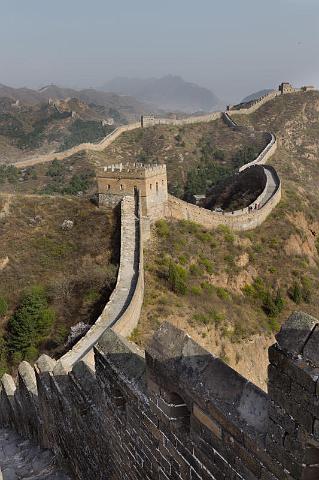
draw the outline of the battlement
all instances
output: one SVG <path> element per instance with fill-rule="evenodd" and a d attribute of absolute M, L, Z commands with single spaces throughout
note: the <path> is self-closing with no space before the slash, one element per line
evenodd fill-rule
<path fill-rule="evenodd" d="M 100 167 L 97 171 L 97 175 L 106 178 L 136 178 L 138 179 L 143 178 L 147 178 L 161 174 L 166 174 L 166 164 L 154 164 L 132 163 L 119 163 Z"/>
<path fill-rule="evenodd" d="M 120 163 L 102 167 L 97 172 L 97 177 L 99 200 L 100 204 L 110 203 L 115 204 L 119 202 L 124 195 L 134 195 L 138 190 L 141 196 L 142 215 L 152 221 L 156 220 L 163 217 L 168 199 L 166 165 L 154 164 L 130 163 Z"/>
<path fill-rule="evenodd" d="M 110 478 L 117 480 L 317 480 L 319 476 L 319 435 L 318 384 L 319 364 L 318 342 L 319 320 L 300 312 L 292 315 L 276 337 L 278 342 L 269 349 L 269 384 L 268 395 L 239 374 L 218 358 L 201 347 L 184 332 L 164 322 L 154 336 L 144 353 L 110 328 L 103 334 L 95 348 L 95 371 L 85 361 L 77 362 L 69 373 L 56 368 L 56 362 L 43 354 L 37 362 L 34 369 L 25 361 L 19 365 L 17 383 L 8 375 L 3 376 L 0 388 L 0 423 L 18 430 L 22 435 L 33 438 L 42 446 L 51 449 L 68 461 L 77 479 L 81 480 Z"/>

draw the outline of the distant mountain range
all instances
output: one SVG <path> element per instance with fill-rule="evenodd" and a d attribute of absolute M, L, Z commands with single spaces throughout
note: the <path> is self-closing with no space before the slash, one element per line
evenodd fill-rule
<path fill-rule="evenodd" d="M 201 111 L 210 111 L 221 102 L 212 91 L 192 83 L 186 82 L 179 76 L 168 75 L 161 78 L 150 78 L 146 79 L 136 78 L 117 77 L 103 85 L 102 90 L 119 94 L 130 95 L 134 97 L 141 102 L 145 102 L 163 110 L 170 111 L 178 111 L 190 113 Z"/>
<path fill-rule="evenodd" d="M 252 101 L 257 99 L 265 95 L 274 91 L 273 89 L 265 89 L 254 93 L 244 98 L 241 102 L 242 103 L 244 103 Z"/>
<path fill-rule="evenodd" d="M 142 114 L 149 111 L 150 107 L 141 103 L 141 102 L 130 96 L 124 96 L 113 93 L 109 93 L 92 89 L 88 89 L 78 90 L 51 85 L 44 87 L 39 90 L 34 90 L 27 88 L 13 88 L 0 84 L 0 98 L 3 97 L 11 99 L 15 101 L 19 100 L 23 105 L 34 105 L 45 102 L 45 103 L 51 98 L 55 100 L 65 100 L 71 98 L 75 98 L 89 105 L 104 107 L 105 111 L 104 115 L 108 115 L 112 116 L 112 111 L 117 111 L 119 116 L 129 121 L 136 119 Z"/>

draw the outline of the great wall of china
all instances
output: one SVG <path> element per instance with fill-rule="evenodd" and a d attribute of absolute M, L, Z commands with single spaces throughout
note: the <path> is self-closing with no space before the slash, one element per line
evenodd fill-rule
<path fill-rule="evenodd" d="M 9 375 L 2 376 L 0 391 L 0 424 L 32 439 L 43 448 L 48 448 L 69 465 L 74 478 L 82 480 L 108 479 L 117 480 L 157 479 L 182 480 L 313 480 L 319 479 L 319 356 L 318 349 L 319 321 L 305 314 L 295 314 L 290 317 L 277 336 L 277 343 L 269 349 L 269 379 L 268 395 L 197 344 L 187 335 L 169 324 L 163 324 L 144 353 L 126 339 L 138 322 L 144 294 L 143 257 L 143 241 L 148 234 L 146 212 L 155 218 L 161 217 L 162 209 L 157 209 L 142 188 L 133 188 L 138 178 L 145 189 L 164 190 L 163 176 L 165 168 L 158 170 L 149 171 L 138 168 L 131 173 L 129 186 L 120 184 L 118 188 L 126 194 L 119 200 L 121 211 L 121 254 L 117 285 L 101 316 L 82 339 L 58 361 L 43 354 L 33 367 L 25 361 L 20 364 L 16 381 Z M 254 228 L 264 220 L 280 199 L 280 181 L 273 167 L 263 167 L 267 182 L 261 208 L 255 212 L 244 211 L 222 215 L 207 210 L 207 218 L 201 209 L 169 196 L 164 212 L 166 216 L 191 219 L 210 227 L 223 223 L 239 229 Z M 268 146 L 254 162 L 263 165 L 276 150 L 276 139 L 270 134 Z M 112 189 L 112 177 L 106 168 L 101 178 Z M 225 120 L 232 123 L 230 109 Z M 108 195 L 102 192 L 102 200 L 107 201 Z"/>

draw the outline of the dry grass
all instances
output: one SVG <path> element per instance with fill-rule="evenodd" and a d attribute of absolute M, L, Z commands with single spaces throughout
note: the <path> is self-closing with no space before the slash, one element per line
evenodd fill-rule
<path fill-rule="evenodd" d="M 319 239 L 319 141 L 314 132 L 319 132 L 319 93 L 313 93 L 280 97 L 266 104 L 250 116 L 238 116 L 235 121 L 261 129 L 274 131 L 279 141 L 278 151 L 271 161 L 278 171 L 283 183 L 283 197 L 281 203 L 263 225 L 254 231 L 232 235 L 224 229 L 208 232 L 198 227 L 191 231 L 185 231 L 185 225 L 177 222 L 169 224 L 168 235 L 162 235 L 154 228 L 152 242 L 146 250 L 146 294 L 141 320 L 135 338 L 142 346 L 162 321 L 168 319 L 186 330 L 208 349 L 230 361 L 231 365 L 261 385 L 265 386 L 267 355 L 266 346 L 273 341 L 272 335 L 293 310 L 303 310 L 319 318 L 319 259 L 318 255 Z M 163 263 L 165 256 L 170 255 L 175 262 L 179 262 L 188 272 L 193 263 L 200 267 L 196 275 L 188 274 L 188 293 L 183 296 L 171 292 Z M 274 317 L 269 317 L 264 311 L 261 298 L 249 294 L 249 289 L 242 289 L 246 285 L 252 285 L 255 278 L 261 278 L 265 287 L 274 294 L 279 287 L 285 304 L 281 313 Z M 250 347 L 257 337 L 263 345 L 259 364 L 252 365 L 251 358 L 249 368 L 238 357 L 257 353 Z M 296 282 L 301 288 L 304 283 L 310 291 L 310 297 L 306 296 L 297 304 L 291 298 L 291 289 Z M 208 259 L 213 267 L 213 273 L 209 273 L 201 264 L 201 257 Z"/>
<path fill-rule="evenodd" d="M 56 312 L 55 332 L 62 331 L 67 334 L 70 326 L 82 321 L 86 323 L 94 321 L 113 288 L 118 260 L 118 234 L 117 215 L 110 209 L 99 209 L 87 200 L 68 197 L 41 197 L 15 196 L 10 199 L 9 212 L 0 221 L 0 235 L 1 249 L 0 262 L 8 256 L 9 262 L 0 272 L 0 296 L 5 298 L 9 306 L 7 314 L 2 320 L 3 328 L 18 304 L 22 294 L 28 287 L 35 285 L 43 285 L 49 295 L 50 303 Z M 74 226 L 69 230 L 63 229 L 62 224 L 65 219 L 74 221 Z M 44 350 L 57 347 L 53 333 L 53 341 L 43 346 Z M 0 199 L 0 208 L 7 201 L 2 195 Z"/>
<path fill-rule="evenodd" d="M 242 147 L 254 145 L 260 150 L 264 147 L 266 142 L 263 134 L 257 132 L 253 134 L 231 130 L 221 119 L 212 122 L 183 126 L 159 126 L 127 132 L 122 135 L 102 153 L 90 153 L 90 157 L 95 163 L 108 164 L 121 162 L 132 162 L 141 161 L 167 164 L 169 188 L 172 190 L 177 184 L 183 186 L 186 181 L 188 171 L 199 164 L 201 156 L 201 148 L 203 144 L 203 139 L 209 138 L 215 149 L 222 149 L 225 154 L 225 159 L 219 163 L 232 166 L 234 156 Z"/>

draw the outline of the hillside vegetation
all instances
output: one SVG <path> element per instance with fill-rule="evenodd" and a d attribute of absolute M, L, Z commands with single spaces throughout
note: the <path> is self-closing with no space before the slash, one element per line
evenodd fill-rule
<path fill-rule="evenodd" d="M 13 165 L 0 165 L 0 192 L 5 193 L 11 193 L 65 195 L 89 196 L 96 193 L 96 186 L 95 171 L 92 165 L 88 160 L 84 152 L 72 155 L 63 161 L 54 160 L 22 169 L 18 169 Z"/>
<path fill-rule="evenodd" d="M 169 192 L 178 197 L 188 197 L 193 194 L 202 194 L 210 187 L 237 170 L 239 166 L 252 160 L 265 146 L 267 141 L 263 133 L 257 132 L 245 132 L 233 130 L 226 126 L 222 120 L 178 127 L 161 125 L 127 132 L 122 135 L 101 154 L 94 154 L 94 158 L 102 164 L 108 164 L 122 162 L 166 163 L 168 174 L 168 184 Z"/>
<path fill-rule="evenodd" d="M 296 309 L 301 309 L 315 316 L 319 316 L 319 255 L 319 164 L 319 93 L 285 95 L 266 104 L 251 116 L 238 115 L 235 120 L 259 129 L 273 131 L 279 140 L 279 148 L 271 162 L 276 168 L 283 182 L 283 199 L 263 225 L 255 230 L 243 233 L 235 233 L 223 227 L 209 231 L 189 222 L 159 222 L 153 231 L 151 243 L 146 247 L 146 294 L 141 321 L 133 336 L 136 341 L 143 345 L 154 330 L 164 319 L 168 319 L 185 329 L 213 352 L 219 354 L 234 367 L 265 388 L 267 357 L 266 347 L 273 342 L 273 335 L 291 312 Z M 248 358 L 251 353 L 257 355 L 258 361 L 253 357 Z M 258 348 L 252 349 L 257 344 Z"/>
<path fill-rule="evenodd" d="M 4 371 L 8 365 L 14 365 L 25 358 L 31 360 L 36 359 L 40 352 L 48 352 L 52 355 L 61 353 L 71 327 L 79 322 L 90 323 L 94 322 L 101 311 L 115 284 L 118 260 L 118 217 L 112 209 L 99 209 L 86 199 L 68 197 L 28 196 L 14 196 L 1 194 L 0 199 L 0 237 L 1 243 L 0 268 L 0 371 Z"/>
<path fill-rule="evenodd" d="M 109 125 L 103 126 L 101 121 L 106 115 L 103 109 L 93 105 L 89 106 L 84 103 L 74 99 L 59 103 L 58 108 L 53 105 L 45 104 L 28 106 L 24 105 L 14 106 L 9 98 L 0 98 L 0 163 L 14 162 L 34 152 L 62 151 L 80 143 L 99 141 L 115 128 Z M 74 111 L 76 116 L 71 116 Z"/>

